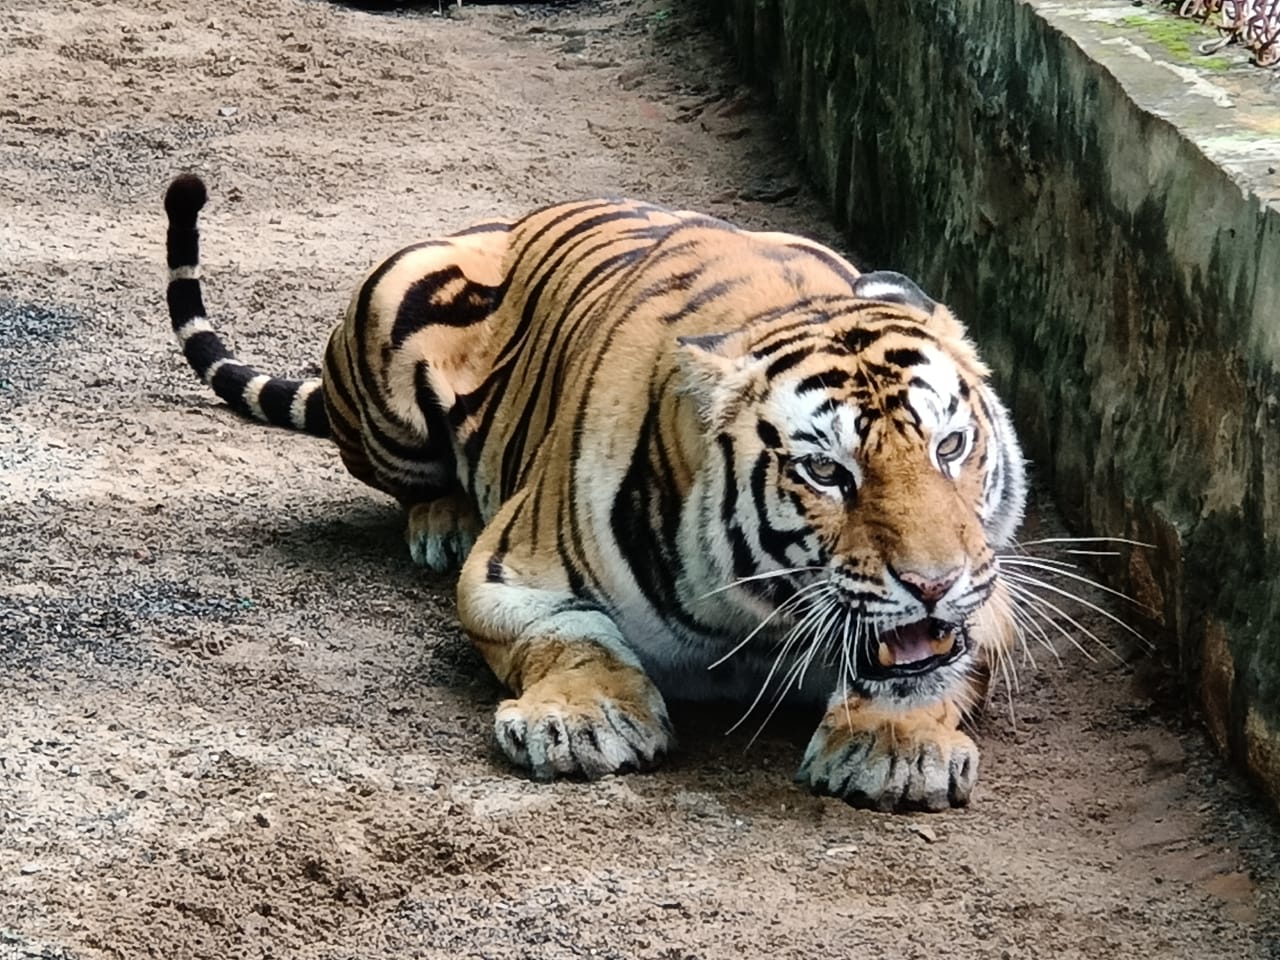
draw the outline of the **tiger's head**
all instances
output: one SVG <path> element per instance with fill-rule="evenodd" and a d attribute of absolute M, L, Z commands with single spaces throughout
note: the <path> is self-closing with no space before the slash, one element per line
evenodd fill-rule
<path fill-rule="evenodd" d="M 958 321 L 906 277 L 880 271 L 859 276 L 848 299 L 805 305 L 731 333 L 682 339 L 683 365 L 713 446 L 702 482 L 706 502 L 722 504 L 719 512 L 704 508 L 700 538 L 719 582 L 736 584 L 727 595 L 757 624 L 768 620 L 774 640 L 794 646 L 790 656 L 832 663 L 848 693 L 909 706 L 950 694 L 981 661 L 982 643 L 1001 643 L 999 579 L 995 550 L 1010 543 L 1023 514 L 1026 493 L 1023 460 L 1006 410 L 987 384 L 988 374 Z"/>

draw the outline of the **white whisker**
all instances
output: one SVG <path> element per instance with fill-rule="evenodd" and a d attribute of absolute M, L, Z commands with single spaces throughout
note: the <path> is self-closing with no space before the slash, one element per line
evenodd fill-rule
<path fill-rule="evenodd" d="M 1027 641 L 1028 631 L 1048 650 L 1057 658 L 1057 652 L 1047 635 L 1035 620 L 1008 597 L 1002 594 L 995 594 L 992 599 L 998 602 L 1014 624 L 1021 651 L 1025 660 L 1033 670 L 1038 670 L 1038 665 Z M 1007 657 L 1007 651 L 1000 650 L 1001 655 Z"/>
<path fill-rule="evenodd" d="M 1030 554 L 1004 554 L 995 556 L 997 566 L 1004 561 L 1018 560 L 1040 562 L 1048 564 L 1052 566 L 1070 569 L 1079 569 L 1079 565 L 1071 562 L 1047 557 L 1042 557 Z"/>
<path fill-rule="evenodd" d="M 828 627 L 839 616 L 841 605 L 832 602 L 820 616 L 810 631 L 810 637 L 806 653 L 797 658 L 782 679 L 778 686 L 778 694 L 771 708 L 748 742 L 749 747 L 759 737 L 784 701 L 791 684 L 795 680 L 797 690 L 802 689 L 804 675 Z"/>
<path fill-rule="evenodd" d="M 814 604 L 801 620 L 788 631 L 787 635 L 766 676 L 757 695 L 741 717 L 726 732 L 731 733 L 741 726 L 757 707 L 765 695 L 784 658 L 805 630 L 810 629 L 812 617 L 822 608 Z M 823 585 L 835 590 L 834 585 L 825 583 Z M 754 742 L 754 736 L 749 743 Z"/>
<path fill-rule="evenodd" d="M 1116 543 L 1148 549 L 1156 549 L 1155 545 L 1122 537 L 1097 536 L 1095 537 L 1055 537 L 1045 538 L 1029 541 L 1022 541 L 1018 543 L 1018 547 L 1024 547 L 1051 544 L 1098 543 Z"/>
<path fill-rule="evenodd" d="M 841 652 L 841 665 L 840 669 L 841 697 L 848 726 L 852 727 L 852 713 L 849 703 L 848 684 L 850 679 L 856 679 L 856 672 L 850 668 L 850 660 L 849 653 L 851 642 L 857 643 L 861 632 L 863 620 L 859 617 L 856 622 L 857 631 L 851 641 L 850 632 L 854 623 L 851 610 L 847 610 L 846 614 L 842 637 Z"/>
<path fill-rule="evenodd" d="M 1032 614 L 1013 604 L 1010 609 L 1015 618 L 1015 622 L 1019 630 L 1019 637 L 1024 658 L 1033 670 L 1039 670 L 1038 664 L 1027 641 L 1026 633 L 1030 632 L 1043 648 L 1051 653 L 1054 658 L 1060 662 L 1060 656 L 1057 649 L 1044 629 Z"/>
<path fill-rule="evenodd" d="M 711 670 L 720 666 L 739 652 L 772 621 L 791 606 L 799 603 L 811 594 L 824 588 L 835 589 L 834 585 L 829 581 L 823 580 L 803 587 L 776 607 L 754 628 L 737 644 L 721 657 L 709 665 L 706 669 Z"/>
<path fill-rule="evenodd" d="M 695 602 L 700 601 L 751 582 L 755 582 L 782 577 L 797 573 L 821 571 L 829 568 L 821 566 L 803 566 L 769 571 L 740 578 L 722 586 L 709 591 L 696 598 Z"/>
<path fill-rule="evenodd" d="M 1009 572 L 1004 574 L 1008 581 L 1015 581 L 1026 586 L 1034 586 L 1047 590 L 1078 603 L 1108 619 L 1134 636 L 1146 647 L 1151 646 L 1142 634 L 1119 617 L 1099 605 L 1065 589 L 1032 576 L 1025 574 Z"/>
<path fill-rule="evenodd" d="M 1055 603 L 1025 588 L 1009 584 L 1009 589 L 1014 592 L 1038 613 L 1044 623 L 1054 628 L 1085 657 L 1092 662 L 1096 662 L 1096 657 L 1052 617 L 1046 614 L 1044 608 L 1047 608 L 1061 617 L 1094 642 L 1118 662 L 1124 662 L 1111 648 L 1086 627 Z"/>
<path fill-rule="evenodd" d="M 1017 726 L 1014 704 L 1014 693 L 1019 691 L 1016 669 L 1012 670 L 1006 653 L 1002 649 L 997 657 L 998 663 L 1004 683 L 1010 722 L 1016 733 Z"/>
<path fill-rule="evenodd" d="M 1007 564 L 1013 566 L 1039 570 L 1076 581 L 1124 600 L 1150 615 L 1155 614 L 1134 598 L 1120 591 L 1107 586 L 1089 577 L 1047 564 L 1038 559 L 1011 557 L 1001 557 L 996 559 L 999 565 Z M 1082 598 L 1076 597 L 1081 603 L 1087 603 Z"/>

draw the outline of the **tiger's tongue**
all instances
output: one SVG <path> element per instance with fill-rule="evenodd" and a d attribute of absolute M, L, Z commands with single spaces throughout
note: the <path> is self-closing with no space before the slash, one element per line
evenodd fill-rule
<path fill-rule="evenodd" d="M 900 626 L 881 633 L 878 654 L 879 663 L 885 667 L 915 663 L 936 655 L 946 655 L 954 641 L 949 634 L 940 638 L 932 638 L 928 619 Z"/>

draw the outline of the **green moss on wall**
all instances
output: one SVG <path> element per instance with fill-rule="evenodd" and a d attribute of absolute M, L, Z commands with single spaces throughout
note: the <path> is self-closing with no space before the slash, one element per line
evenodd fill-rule
<path fill-rule="evenodd" d="M 1142 38 L 1156 44 L 1177 60 L 1211 70 L 1225 70 L 1233 66 L 1232 61 L 1224 57 L 1199 53 L 1200 46 L 1219 37 L 1219 32 L 1200 21 L 1167 14 L 1150 14 L 1126 17 L 1119 21 L 1121 25 L 1134 31 Z"/>

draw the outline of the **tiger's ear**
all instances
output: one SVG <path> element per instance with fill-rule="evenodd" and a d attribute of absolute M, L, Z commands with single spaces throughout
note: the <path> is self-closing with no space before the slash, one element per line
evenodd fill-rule
<path fill-rule="evenodd" d="M 677 359 L 686 391 L 697 399 L 700 414 L 707 423 L 717 418 L 727 406 L 731 398 L 738 394 L 749 378 L 749 372 L 759 361 L 750 353 L 748 337 L 741 331 L 677 337 Z"/>
<path fill-rule="evenodd" d="M 853 293 L 856 297 L 906 305 L 931 314 L 938 304 L 913 281 L 899 272 L 883 270 L 866 273 L 859 276 L 853 284 Z"/>
<path fill-rule="evenodd" d="M 882 270 L 863 274 L 856 279 L 851 290 L 856 297 L 907 306 L 929 315 L 925 325 L 946 337 L 960 339 L 965 338 L 965 330 L 948 309 L 931 298 L 913 281 L 903 274 L 894 271 Z"/>

